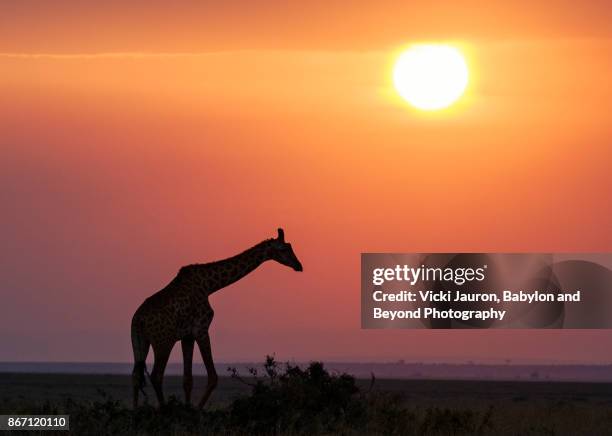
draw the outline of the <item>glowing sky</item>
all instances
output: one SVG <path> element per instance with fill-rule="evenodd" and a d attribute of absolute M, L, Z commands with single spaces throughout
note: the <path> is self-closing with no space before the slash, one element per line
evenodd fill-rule
<path fill-rule="evenodd" d="M 605 331 L 360 331 L 359 326 L 359 253 L 366 251 L 610 251 L 612 113 L 612 9 L 604 2 L 493 2 L 485 9 L 479 1 L 396 6 L 379 2 L 315 2 L 307 7 L 266 2 L 176 2 L 170 10 L 167 2 L 92 3 L 25 1 L 0 4 L 0 200 L 0 328 L 0 360 L 130 361 L 130 316 L 144 298 L 164 286 L 183 264 L 226 258 L 274 234 L 281 225 L 306 269 L 301 275 L 275 264 L 267 264 L 246 279 L 214 296 L 213 350 L 217 360 L 249 360 L 275 352 L 279 358 L 342 360 L 520 359 L 611 362 L 612 334 Z M 395 95 L 390 77 L 394 51 L 408 42 L 433 40 L 460 41 L 469 57 L 472 90 L 463 103 L 443 116 L 419 116 Z"/>

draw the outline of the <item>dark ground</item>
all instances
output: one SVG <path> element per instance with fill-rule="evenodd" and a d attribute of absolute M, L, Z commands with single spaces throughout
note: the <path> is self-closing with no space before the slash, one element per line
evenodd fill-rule
<path fill-rule="evenodd" d="M 373 390 L 401 393 L 403 405 L 418 415 L 428 408 L 447 409 L 461 411 L 468 410 L 483 414 L 490 409 L 494 426 L 489 434 L 510 435 L 537 434 L 556 435 L 599 435 L 612 434 L 612 383 L 526 382 L 460 381 L 379 379 L 375 383 Z M 59 404 L 68 399 L 78 402 L 91 402 L 103 398 L 102 390 L 108 397 L 118 400 L 127 406 L 131 404 L 131 377 L 123 375 L 32 374 L 0 373 L 0 414 L 6 414 L 29 407 L 36 408 L 47 401 Z M 247 395 L 250 388 L 236 379 L 222 377 L 209 405 L 209 410 L 220 409 L 230 404 L 232 400 L 241 395 Z M 167 376 L 164 385 L 167 397 L 175 395 L 182 401 L 182 377 Z M 195 377 L 194 399 L 199 399 L 206 382 L 204 377 Z M 365 390 L 369 388 L 370 380 L 358 380 L 358 384 Z M 155 404 L 153 393 L 149 383 L 147 387 L 149 402 Z"/>

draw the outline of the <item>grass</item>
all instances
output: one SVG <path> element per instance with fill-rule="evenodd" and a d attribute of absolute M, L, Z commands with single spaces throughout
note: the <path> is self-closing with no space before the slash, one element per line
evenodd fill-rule
<path fill-rule="evenodd" d="M 379 380 L 372 386 L 368 380 L 355 380 L 351 375 L 330 373 L 321 364 L 316 362 L 305 368 L 289 365 L 280 365 L 269 357 L 260 374 L 241 375 L 234 371 L 231 377 L 222 379 L 213 401 L 203 412 L 184 405 L 176 396 L 180 391 L 180 377 L 169 378 L 166 385 L 170 397 L 167 406 L 160 411 L 148 403 L 134 411 L 129 406 L 129 376 L 87 376 L 0 374 L 0 414 L 70 414 L 71 434 L 80 435 L 293 435 L 310 434 L 379 435 L 605 435 L 612 426 L 612 386 L 608 384 L 568 383 L 547 383 Z"/>

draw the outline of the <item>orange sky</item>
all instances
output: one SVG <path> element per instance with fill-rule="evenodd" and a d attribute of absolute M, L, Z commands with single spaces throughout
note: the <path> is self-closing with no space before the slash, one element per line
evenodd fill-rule
<path fill-rule="evenodd" d="M 527 359 L 610 362 L 612 334 L 605 331 L 502 332 L 366 331 L 359 330 L 359 253 L 366 251 L 610 251 L 612 127 L 612 58 L 611 11 L 604 1 L 577 6 L 575 2 L 497 2 L 484 9 L 457 3 L 395 7 L 378 2 L 316 3 L 309 8 L 250 2 L 196 7 L 194 2 L 170 10 L 160 2 L 98 6 L 26 1 L 0 5 L 0 149 L 1 246 L 0 247 L 1 360 L 130 361 L 129 320 L 143 298 L 164 286 L 182 264 L 222 259 L 271 236 L 281 224 L 306 269 L 301 275 L 275 264 L 266 264 L 246 279 L 214 296 L 213 350 L 218 360 L 257 359 L 272 351 L 283 358 L 351 360 Z M 390 67 L 399 46 L 424 40 L 447 40 L 458 43 L 468 56 L 472 77 L 467 97 L 446 114 L 424 116 L 401 103 L 391 88 Z"/>

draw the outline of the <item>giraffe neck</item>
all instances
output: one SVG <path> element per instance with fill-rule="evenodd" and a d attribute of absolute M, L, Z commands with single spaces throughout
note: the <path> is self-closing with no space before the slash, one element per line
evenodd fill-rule
<path fill-rule="evenodd" d="M 239 280 L 247 275 L 268 259 L 267 240 L 245 251 L 232 257 L 222 260 L 205 264 L 199 264 L 188 267 L 205 293 L 209 295 Z"/>

